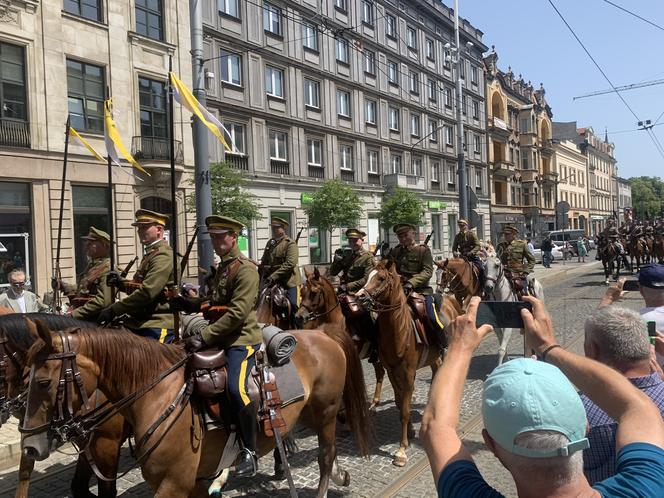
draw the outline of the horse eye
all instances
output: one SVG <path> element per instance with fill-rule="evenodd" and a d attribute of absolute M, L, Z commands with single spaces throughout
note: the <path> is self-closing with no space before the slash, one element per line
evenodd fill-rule
<path fill-rule="evenodd" d="M 39 387 L 43 389 L 47 389 L 50 387 L 51 383 L 51 379 L 42 379 L 44 380 L 39 380 L 38 383 Z"/>

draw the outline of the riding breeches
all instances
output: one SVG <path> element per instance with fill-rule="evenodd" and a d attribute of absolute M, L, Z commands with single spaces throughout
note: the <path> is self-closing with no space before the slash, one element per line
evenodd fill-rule
<path fill-rule="evenodd" d="M 129 329 L 139 336 L 160 341 L 158 342 L 168 344 L 174 341 L 174 329 L 158 328 L 139 328 L 137 329 Z"/>
<path fill-rule="evenodd" d="M 240 410 L 249 404 L 251 401 L 248 394 L 248 382 L 255 364 L 255 353 L 260 348 L 260 344 L 250 346 L 232 346 L 226 350 L 227 367 L 228 371 L 227 384 L 227 391 L 234 409 Z"/>
<path fill-rule="evenodd" d="M 299 286 L 295 287 L 289 288 L 288 287 L 287 292 L 288 299 L 291 305 L 291 309 L 293 316 L 299 308 L 300 298 L 300 293 Z"/>
<path fill-rule="evenodd" d="M 442 318 L 439 316 L 435 306 L 434 299 L 434 295 L 427 295 L 423 297 L 425 297 L 426 309 L 429 320 L 434 331 L 438 334 L 443 335 L 444 333 L 444 326 L 442 322 Z"/>

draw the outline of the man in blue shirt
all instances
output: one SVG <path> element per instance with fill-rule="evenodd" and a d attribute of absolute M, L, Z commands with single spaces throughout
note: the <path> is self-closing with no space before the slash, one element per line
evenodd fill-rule
<path fill-rule="evenodd" d="M 513 477 L 519 496 L 529 498 L 598 496 L 611 497 L 664 497 L 664 425 L 658 409 L 647 396 L 633 386 L 623 375 L 607 366 L 567 351 L 557 343 L 550 318 L 542 302 L 530 296 L 522 299 L 533 306 L 533 311 L 522 310 L 527 344 L 539 357 L 540 361 L 527 358 L 510 361 L 496 368 L 485 381 L 482 407 L 485 428 L 483 434 L 486 445 Z M 475 323 L 479 298 L 472 298 L 465 315 L 458 317 L 449 329 L 448 353 L 432 384 L 429 403 L 424 413 L 420 435 L 426 450 L 440 497 L 453 498 L 462 497 L 477 498 L 502 496 L 484 481 L 468 450 L 457 435 L 461 397 L 473 352 L 492 328 L 486 324 L 477 329 Z M 615 475 L 591 487 L 582 471 L 581 450 L 587 448 L 585 411 L 572 383 L 586 393 L 595 403 L 618 423 L 616 438 L 617 461 Z"/>

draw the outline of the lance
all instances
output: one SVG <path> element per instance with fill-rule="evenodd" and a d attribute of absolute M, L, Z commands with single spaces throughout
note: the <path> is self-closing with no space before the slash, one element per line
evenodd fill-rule
<path fill-rule="evenodd" d="M 176 186 L 175 155 L 174 126 L 174 94 L 170 76 L 172 71 L 172 56 L 169 56 L 169 73 L 168 77 L 169 85 L 168 105 L 169 123 L 170 166 L 171 180 L 171 198 L 172 202 L 171 211 L 171 237 L 173 253 L 173 271 L 174 285 L 175 289 L 179 289 L 178 256 L 178 234 L 177 211 Z"/>
<path fill-rule="evenodd" d="M 54 303 L 56 312 L 60 313 L 62 309 L 61 307 L 60 284 L 61 280 L 60 259 L 61 253 L 62 231 L 64 209 L 65 187 L 67 173 L 68 153 L 68 149 L 70 132 L 70 117 L 68 114 L 66 124 L 64 151 L 63 166 L 60 194 L 60 202 L 58 226 L 56 255 L 53 276 Z"/>
<path fill-rule="evenodd" d="M 111 146 L 109 130 L 106 129 L 107 126 L 105 122 L 105 139 L 107 151 L 107 193 L 108 215 L 109 219 L 108 221 L 110 245 L 110 265 L 111 271 L 115 270 L 116 259 L 114 249 L 114 222 L 113 199 L 112 161 L 112 159 L 109 151 Z M 103 106 L 109 106 L 108 112 L 111 113 L 110 104 L 110 90 L 108 86 L 106 89 L 106 99 Z M 114 284 L 110 284 L 111 292 L 111 301 L 114 302 L 116 295 L 116 289 Z"/>

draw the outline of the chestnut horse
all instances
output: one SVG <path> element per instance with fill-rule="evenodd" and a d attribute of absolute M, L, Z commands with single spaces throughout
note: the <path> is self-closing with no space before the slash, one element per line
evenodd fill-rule
<path fill-rule="evenodd" d="M 48 456 L 50 431 L 44 430 L 53 422 L 54 402 L 66 344 L 73 353 L 73 359 L 89 391 L 96 386 L 114 403 L 141 394 L 122 406 L 120 411 L 133 428 L 137 444 L 136 449 L 143 476 L 158 498 L 208 496 L 206 479 L 214 477 L 228 437 L 224 430 L 204 431 L 197 403 L 180 396 L 186 385 L 184 362 L 186 353 L 178 346 L 162 344 L 139 337 L 127 331 L 114 329 L 51 331 L 38 321 L 37 328 L 40 339 L 28 352 L 28 363 L 32 368 L 24 427 L 23 448 L 42 460 Z M 297 338 L 298 346 L 291 359 L 301 378 L 305 393 L 304 398 L 283 408 L 282 414 L 289 432 L 300 420 L 314 429 L 318 436 L 320 477 L 317 497 L 326 497 L 330 477 L 337 485 L 349 485 L 349 475 L 338 466 L 336 455 L 336 416 L 343 399 L 360 452 L 364 455 L 369 454 L 366 439 L 366 394 L 348 383 L 350 369 L 362 370 L 357 358 L 351 340 L 335 340 L 321 331 L 292 331 Z M 258 440 L 259 454 L 264 455 L 275 447 L 274 439 L 261 433 Z M 156 428 L 152 427 L 161 414 L 168 414 Z M 172 403 L 174 408 L 166 411 Z"/>
<path fill-rule="evenodd" d="M 462 258 L 447 258 L 443 261 L 434 261 L 435 264 L 442 272 L 440 279 L 437 283 L 437 292 L 443 293 L 446 289 L 455 296 L 456 300 L 460 303 L 465 303 L 466 299 L 475 296 L 482 296 L 483 290 L 479 277 L 478 270 L 474 264 Z"/>
<path fill-rule="evenodd" d="M 0 376 L 4 375 L 4 392 L 0 392 L 0 403 L 8 403 L 17 402 L 25 386 L 23 376 L 28 351 L 37 338 L 32 322 L 27 319 L 39 319 L 53 327 L 96 327 L 93 324 L 58 315 L 40 313 L 18 314 L 7 314 L 0 308 L 0 322 L 0 357 L 4 356 L 4 372 L 0 372 Z M 117 493 L 115 478 L 117 472 L 120 449 L 126 436 L 123 431 L 124 419 L 118 415 L 99 427 L 92 436 L 90 450 L 92 457 L 100 472 L 110 480 L 98 480 L 98 497 L 115 497 Z M 72 497 L 94 497 L 89 491 L 89 484 L 94 473 L 85 455 L 79 455 L 75 472 L 71 485 Z M 15 494 L 15 498 L 27 498 L 30 478 L 34 467 L 35 459 L 21 453 L 18 475 L 19 481 Z M 15 415 L 22 421 L 24 411 L 18 402 Z M 11 407 L 0 406 L 0 414 Z M 105 399 L 100 394 L 98 400 L 101 404 Z"/>
<path fill-rule="evenodd" d="M 387 259 L 379 262 L 369 275 L 368 280 L 364 287 L 356 293 L 356 297 L 361 300 L 378 313 L 379 345 L 379 355 L 381 363 L 386 369 L 395 393 L 395 402 L 400 412 L 401 430 L 400 446 L 394 456 L 392 464 L 403 468 L 407 462 L 406 450 L 409 445 L 409 433 L 413 432 L 410 415 L 416 372 L 420 367 L 431 366 L 433 374 L 442 363 L 440 348 L 435 344 L 427 346 L 418 343 L 412 312 L 405 295 L 393 259 Z M 461 307 L 454 297 L 446 296 L 443 303 L 442 314 L 442 322 L 446 326 L 462 313 Z"/>
<path fill-rule="evenodd" d="M 366 351 L 360 359 L 367 359 L 370 353 L 369 342 L 365 337 L 354 336 L 349 328 L 332 283 L 320 274 L 316 267 L 313 272 L 305 272 L 306 278 L 301 288 L 301 300 L 300 307 L 296 315 L 296 320 L 302 320 L 302 328 L 309 329 L 320 329 L 329 334 L 344 333 L 353 338 L 359 352 Z M 373 365 L 375 370 L 376 384 L 370 410 L 374 410 L 380 401 L 383 381 L 385 374 L 385 370 L 378 360 Z M 364 377 L 355 381 L 364 385 Z"/>
<path fill-rule="evenodd" d="M 627 247 L 626 248 L 630 256 L 630 263 L 633 270 L 634 266 L 634 260 L 636 260 L 636 268 L 639 272 L 641 263 L 646 263 L 646 255 L 647 247 L 646 243 L 642 238 L 630 237 L 627 243 Z"/>
<path fill-rule="evenodd" d="M 655 234 L 654 239 L 652 253 L 653 259 L 653 263 L 655 260 L 660 264 L 664 263 L 664 235 L 660 234 Z"/>
<path fill-rule="evenodd" d="M 256 318 L 259 323 L 270 324 L 274 325 L 284 330 L 288 330 L 294 328 L 292 323 L 290 317 L 284 317 L 275 315 L 273 311 L 272 292 L 277 291 L 276 286 L 262 287 L 259 291 L 256 304 Z"/>

